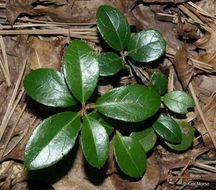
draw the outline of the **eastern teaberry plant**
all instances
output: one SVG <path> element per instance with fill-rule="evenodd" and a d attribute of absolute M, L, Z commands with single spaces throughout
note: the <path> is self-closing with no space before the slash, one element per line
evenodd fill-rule
<path fill-rule="evenodd" d="M 116 54 L 111 52 L 103 54 L 97 57 L 89 46 L 81 40 L 72 40 L 67 49 L 63 61 L 63 73 L 56 70 L 43 68 L 34 70 L 27 75 L 24 80 L 24 87 L 28 95 L 36 101 L 44 105 L 52 107 L 71 107 L 79 102 L 82 106 L 82 110 L 78 112 L 68 111 L 59 113 L 51 116 L 40 123 L 33 132 L 26 145 L 24 155 L 24 165 L 29 170 L 35 170 L 45 168 L 54 164 L 63 158 L 73 147 L 80 130 L 81 130 L 81 142 L 84 155 L 89 164 L 97 168 L 101 168 L 107 160 L 109 152 L 109 138 L 115 128 L 103 118 L 110 118 L 124 122 L 139 123 L 139 127 L 133 125 L 129 128 L 133 131 L 129 136 L 123 136 L 120 131 L 116 130 L 114 142 L 114 156 L 121 170 L 130 177 L 142 177 L 146 167 L 146 153 L 154 147 L 158 134 L 169 147 L 177 151 L 183 151 L 190 147 L 193 141 L 194 135 L 194 130 L 189 124 L 182 121 L 177 122 L 169 116 L 160 113 L 161 100 L 160 95 L 164 95 L 163 100 L 166 109 L 178 114 L 186 114 L 188 108 L 194 106 L 194 102 L 190 95 L 183 91 L 173 91 L 165 94 L 167 87 L 167 79 L 162 73 L 156 72 L 152 75 L 149 87 L 137 84 L 124 86 L 112 89 L 97 99 L 96 103 L 88 102 L 97 85 L 99 75 L 107 76 L 115 74 L 121 67 L 122 63 L 121 59 L 127 56 L 139 62 L 150 62 L 160 57 L 164 53 L 166 44 L 162 36 L 158 31 L 152 30 L 145 30 L 137 33 L 130 40 L 130 28 L 126 19 L 120 11 L 107 5 L 103 5 L 98 9 L 96 17 L 98 30 L 110 47 L 120 52 L 121 58 Z M 148 119 L 148 125 L 144 124 L 140 127 L 141 122 Z M 128 52 L 123 52 L 127 45 Z M 133 128 L 139 129 L 134 132 Z"/>

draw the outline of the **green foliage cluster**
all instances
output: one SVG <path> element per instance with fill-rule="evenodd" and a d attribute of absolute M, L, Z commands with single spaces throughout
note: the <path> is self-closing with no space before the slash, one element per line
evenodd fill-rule
<path fill-rule="evenodd" d="M 99 76 L 108 76 L 116 74 L 121 68 L 126 56 L 135 61 L 142 62 L 151 62 L 157 59 L 163 55 L 166 47 L 166 43 L 160 32 L 153 30 L 144 30 L 137 33 L 131 38 L 130 28 L 127 20 L 120 11 L 107 5 L 103 5 L 98 9 L 96 17 L 98 30 L 103 38 L 109 46 L 120 53 L 107 52 L 102 54 L 97 57 L 89 46 L 81 40 L 72 40 L 66 51 L 63 61 L 63 73 L 56 70 L 43 68 L 32 71 L 24 78 L 24 86 L 25 90 L 30 97 L 36 101 L 44 105 L 54 107 L 71 107 L 79 103 L 83 106 L 79 112 L 67 111 L 56 114 L 46 119 L 39 124 L 33 132 L 26 145 L 24 156 L 24 165 L 29 170 L 35 170 L 45 168 L 54 164 L 63 158 L 73 147 L 80 130 L 81 132 L 81 142 L 84 155 L 89 164 L 97 168 L 101 168 L 105 163 L 108 157 L 109 151 L 109 142 L 115 130 L 114 149 L 114 156 L 121 170 L 130 177 L 142 177 L 146 167 L 146 152 L 150 151 L 154 146 L 159 135 L 165 142 L 167 146 L 177 151 L 182 151 L 187 149 L 191 146 L 194 136 L 194 130 L 188 123 L 176 121 L 170 117 L 164 114 L 160 114 L 161 100 L 161 95 L 163 95 L 163 103 L 167 109 L 178 114 L 183 114 L 187 113 L 187 109 L 194 106 L 194 102 L 190 95 L 182 91 L 174 91 L 164 94 L 167 90 L 167 78 L 161 73 L 157 72 L 152 75 L 149 87 L 137 84 L 118 87 L 109 91 L 97 99 L 95 103 L 88 102 L 97 85 Z M 133 132 L 128 136 L 124 136 L 122 132 L 115 129 L 111 123 L 107 122 L 106 118 L 132 123 L 131 129 Z M 139 124 L 148 119 L 148 124 Z M 127 51 L 123 51 L 127 46 Z M 139 127 L 135 126 L 138 122 Z"/>

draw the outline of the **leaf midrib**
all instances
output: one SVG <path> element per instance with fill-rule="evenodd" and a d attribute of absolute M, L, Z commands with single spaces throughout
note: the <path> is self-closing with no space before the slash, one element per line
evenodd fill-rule
<path fill-rule="evenodd" d="M 148 46 L 153 43 L 160 41 L 161 40 L 156 40 L 158 41 L 151 42 L 138 48 L 136 48 L 130 51 L 128 51 L 128 54 L 130 54 L 143 48 L 146 46 Z M 160 49 L 159 47 L 158 49 Z M 136 47 L 137 47 L 137 46 L 136 45 Z M 152 49 L 152 48 L 151 47 L 151 49 Z M 154 50 L 155 50 L 155 49 L 154 48 Z"/>
<path fill-rule="evenodd" d="M 127 154 L 128 154 L 132 162 L 140 176 L 140 172 L 136 165 L 136 164 L 133 159 L 133 158 L 129 152 L 126 145 L 125 144 L 122 138 L 119 136 L 120 141 L 125 149 Z"/>
<path fill-rule="evenodd" d="M 98 154 L 97 149 L 95 145 L 96 143 L 95 144 L 95 139 L 92 131 L 92 127 L 90 126 L 92 126 L 90 121 L 87 115 L 86 118 L 88 122 L 90 129 L 91 133 L 94 143 L 94 148 L 97 155 L 97 164 L 99 164 Z"/>
<path fill-rule="evenodd" d="M 183 102 L 179 101 L 178 100 L 167 97 L 167 99 L 171 100 L 178 103 L 185 105 L 187 108 L 188 106 L 188 104 Z M 189 106 L 191 106 L 191 103 L 189 103 Z M 180 94 L 177 98 L 180 96 L 181 96 Z"/>
<path fill-rule="evenodd" d="M 140 103 L 128 102 L 124 102 L 126 103 L 119 103 L 105 104 L 101 104 L 99 105 L 95 104 L 95 108 L 105 107 L 109 107 L 123 105 L 129 105 L 133 104 L 136 105 L 140 105 Z"/>
<path fill-rule="evenodd" d="M 109 16 L 105 10 L 104 11 L 109 19 L 110 22 L 113 28 L 114 29 L 116 34 L 118 38 L 120 43 L 121 49 L 123 49 L 123 45 L 119 35 L 111 20 Z"/>
<path fill-rule="evenodd" d="M 79 115 L 79 113 L 77 113 L 73 118 L 73 119 L 69 121 L 66 125 L 63 126 L 65 127 L 60 128 L 56 133 L 50 140 L 51 141 L 47 141 L 49 142 L 45 144 L 47 145 L 43 146 L 44 147 L 40 150 L 39 154 L 36 154 L 34 158 L 33 160 L 32 158 L 32 161 L 35 160 L 35 159 L 42 151 L 45 147 L 47 147 L 48 144 L 55 138 L 58 133 L 72 123 Z"/>

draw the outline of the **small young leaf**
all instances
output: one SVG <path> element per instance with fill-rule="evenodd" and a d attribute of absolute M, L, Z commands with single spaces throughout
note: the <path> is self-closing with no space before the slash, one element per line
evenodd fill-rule
<path fill-rule="evenodd" d="M 47 106 L 58 107 L 69 107 L 76 104 L 77 103 L 72 96 L 69 91 L 65 82 L 63 74 L 54 69 L 42 68 L 41 68 L 30 72 L 24 79 L 23 84 L 24 84 L 24 88 L 26 92 L 31 98 L 40 103 Z"/>
<path fill-rule="evenodd" d="M 146 155 L 145 151 L 140 143 L 136 140 L 131 137 L 123 137 L 118 131 L 117 133 L 114 142 L 114 155 L 117 162 L 121 170 L 126 174 L 131 177 L 142 177 L 143 174 L 146 168 Z"/>
<path fill-rule="evenodd" d="M 100 124 L 101 125 L 104 127 L 109 137 L 113 132 L 114 130 L 113 126 L 112 126 L 103 119 L 98 112 L 91 112 L 93 113 L 89 114 L 90 115 L 92 119 L 97 120 Z"/>
<path fill-rule="evenodd" d="M 168 93 L 164 95 L 164 100 L 163 98 L 164 103 L 168 109 L 176 113 L 182 114 L 186 114 L 188 111 L 187 109 L 191 107 L 194 107 L 194 101 L 192 97 L 187 93 L 183 91 L 177 90 Z"/>
<path fill-rule="evenodd" d="M 72 40 L 69 46 L 66 51 L 64 58 L 64 74 L 68 85 L 73 94 L 81 103 L 85 103 L 92 94 L 97 84 L 98 79 L 99 75 L 99 64 L 98 64 L 96 56 L 92 51 L 91 47 L 87 45 L 87 44 L 80 40 Z"/>
<path fill-rule="evenodd" d="M 166 47 L 166 42 L 160 32 L 155 30 L 142 30 L 134 35 L 131 39 L 128 45 L 128 52 L 130 57 L 139 62 L 150 62 L 155 60 L 159 58 L 164 54 Z"/>
<path fill-rule="evenodd" d="M 131 137 L 137 140 L 143 147 L 145 151 L 146 152 L 150 151 L 154 146 L 157 140 L 157 136 L 152 127 L 147 127 L 140 131 L 134 132 L 131 133 L 130 136 Z"/>
<path fill-rule="evenodd" d="M 178 123 L 180 127 L 182 134 L 182 140 L 180 144 L 172 144 L 169 142 L 164 142 L 172 149 L 178 151 L 183 151 L 188 149 L 193 144 L 194 136 L 194 130 L 189 123 L 187 123 L 183 121 L 178 121 Z"/>
<path fill-rule="evenodd" d="M 126 18 L 119 10 L 110 6 L 106 5 L 103 5 L 98 8 L 96 15 L 96 21 L 98 29 L 101 35 L 108 45 L 114 49 L 118 51 L 120 51 L 124 49 L 127 45 L 129 41 L 130 37 L 130 27 Z"/>
<path fill-rule="evenodd" d="M 26 169 L 31 170 L 35 170 L 45 168 L 54 164 L 58 161 L 63 158 L 63 156 L 67 154 L 73 147 L 78 134 L 81 122 L 80 120 L 80 116 L 78 113 L 70 112 L 64 112 L 52 116 L 46 119 L 41 123 L 37 127 L 33 132 L 26 145 L 24 155 L 24 164 Z"/>
<path fill-rule="evenodd" d="M 99 112 L 108 117 L 124 121 L 133 122 L 137 122 L 142 121 L 154 115 L 158 110 L 160 106 L 161 102 L 160 97 L 157 92 L 156 92 L 150 88 L 140 85 L 127 85 L 129 86 L 124 86 L 110 90 L 105 94 L 99 98 L 95 105 L 95 107 Z"/>
<path fill-rule="evenodd" d="M 150 87 L 160 94 L 161 95 L 167 90 L 168 82 L 168 81 L 165 75 L 164 75 L 160 72 L 154 72 L 152 76 L 151 77 L 150 83 Z"/>
<path fill-rule="evenodd" d="M 103 166 L 106 161 L 108 157 L 109 149 L 109 138 L 105 129 L 101 123 L 95 118 L 95 114 L 91 112 L 91 114 L 85 116 L 83 123 L 83 127 L 81 133 L 82 143 L 82 147 L 84 155 L 86 159 L 93 167 L 100 168 Z"/>
<path fill-rule="evenodd" d="M 98 59 L 100 71 L 100 76 L 108 76 L 115 75 L 122 67 L 122 61 L 121 57 L 120 57 L 116 54 L 112 52 L 105 52 L 107 53 L 103 53 L 99 55 Z"/>
<path fill-rule="evenodd" d="M 182 139 L 181 131 L 178 124 L 177 124 L 175 120 L 174 120 L 168 116 L 161 114 L 153 124 L 153 127 L 157 134 L 161 136 L 164 139 L 173 143 L 180 143 Z"/>

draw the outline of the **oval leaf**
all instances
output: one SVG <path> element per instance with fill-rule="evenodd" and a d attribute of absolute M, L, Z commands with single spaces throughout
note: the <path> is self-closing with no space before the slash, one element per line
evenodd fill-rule
<path fill-rule="evenodd" d="M 136 140 L 131 137 L 124 137 L 118 132 L 117 132 L 114 143 L 114 155 L 117 162 L 121 170 L 126 174 L 131 177 L 142 177 L 143 174 L 146 168 L 146 155 L 145 151 L 140 143 Z"/>
<path fill-rule="evenodd" d="M 194 137 L 194 130 L 189 123 L 187 123 L 183 121 L 178 121 L 178 123 L 180 127 L 182 134 L 182 140 L 180 144 L 172 144 L 168 142 L 164 142 L 172 149 L 178 151 L 183 151 L 188 149 L 189 148 L 190 148 L 193 143 Z"/>
<path fill-rule="evenodd" d="M 112 52 L 105 52 L 107 53 L 100 54 L 98 58 L 99 65 L 100 71 L 100 76 L 110 76 L 116 74 L 122 67 L 122 61 L 121 57 L 120 57 L 116 54 Z"/>
<path fill-rule="evenodd" d="M 96 56 L 92 51 L 91 47 L 90 47 L 85 43 L 80 40 L 72 40 L 69 46 L 66 51 L 64 58 L 64 74 L 68 85 L 73 94 L 81 103 L 85 103 L 92 94 L 97 84 L 98 79 L 99 75 L 99 67 Z"/>
<path fill-rule="evenodd" d="M 155 30 L 144 30 L 135 34 L 131 39 L 128 45 L 128 53 L 130 57 L 139 62 L 150 62 L 155 60 L 159 58 L 164 54 L 166 47 L 166 42 L 160 32 Z"/>
<path fill-rule="evenodd" d="M 178 124 L 177 124 L 175 120 L 174 120 L 168 116 L 161 114 L 153 124 L 153 127 L 156 132 L 164 139 L 173 143 L 180 143 L 182 139 L 181 131 Z"/>
<path fill-rule="evenodd" d="M 144 120 L 150 117 L 155 114 L 158 110 L 160 106 L 161 102 L 160 97 L 155 91 L 150 88 L 140 85 L 127 85 L 129 86 L 124 86 L 110 90 L 105 94 L 99 98 L 95 105 L 95 107 L 99 112 L 108 117 L 124 121 L 135 122 L 143 121 Z"/>
<path fill-rule="evenodd" d="M 103 166 L 106 161 L 108 157 L 109 149 L 109 138 L 105 129 L 101 124 L 95 117 L 95 116 L 94 112 L 90 114 L 85 116 L 83 123 L 83 127 L 81 133 L 82 143 L 82 147 L 84 155 L 86 159 L 93 167 L 100 168 Z"/>
<path fill-rule="evenodd" d="M 23 84 L 24 84 L 24 88 L 26 92 L 31 98 L 40 103 L 47 106 L 58 107 L 69 107 L 76 104 L 76 102 L 70 93 L 65 82 L 63 74 L 54 69 L 41 68 L 30 72 L 24 79 Z"/>
<path fill-rule="evenodd" d="M 152 76 L 151 77 L 150 83 L 150 87 L 160 94 L 161 95 L 167 90 L 168 82 L 168 81 L 165 75 L 164 75 L 160 72 L 154 72 Z"/>
<path fill-rule="evenodd" d="M 176 113 L 182 114 L 186 114 L 188 111 L 187 109 L 191 107 L 194 107 L 194 101 L 192 97 L 187 93 L 183 91 L 176 90 L 168 93 L 164 95 L 164 100 L 163 98 L 164 103 L 168 109 Z"/>
<path fill-rule="evenodd" d="M 103 5 L 98 8 L 96 15 L 96 21 L 98 29 L 101 35 L 108 45 L 114 49 L 118 51 L 120 51 L 124 49 L 127 45 L 129 41 L 130 37 L 130 27 L 126 18 L 119 10 L 110 6 L 106 5 Z"/>
<path fill-rule="evenodd" d="M 81 122 L 80 120 L 80 116 L 78 113 L 70 112 L 64 112 L 52 116 L 46 119 L 41 123 L 37 127 L 33 132 L 26 145 L 24 155 L 24 164 L 26 169 L 31 170 L 35 170 L 45 168 L 54 164 L 58 161 L 63 158 L 63 156 L 67 154 L 73 147 L 78 134 Z"/>
<path fill-rule="evenodd" d="M 146 152 L 150 151 L 154 146 L 157 140 L 157 136 L 153 129 L 151 128 L 153 127 L 148 127 L 140 131 L 134 132 L 131 133 L 130 136 L 131 137 L 137 140 L 143 147 L 145 151 Z"/>

